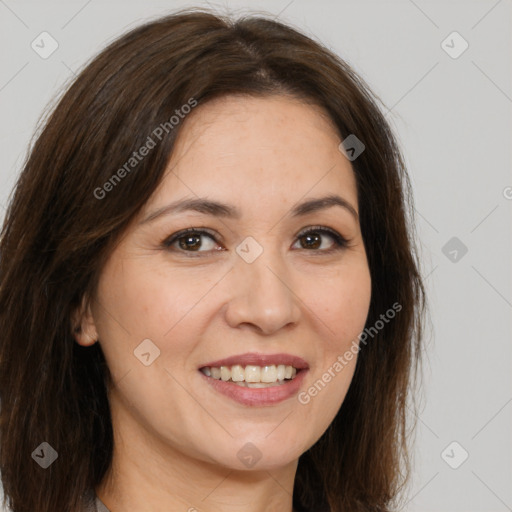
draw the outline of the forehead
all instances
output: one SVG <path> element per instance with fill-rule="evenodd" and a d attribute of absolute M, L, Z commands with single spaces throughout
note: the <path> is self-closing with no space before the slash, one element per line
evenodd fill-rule
<path fill-rule="evenodd" d="M 150 200 L 148 206 L 184 196 L 213 196 L 218 199 L 248 205 L 256 202 L 261 206 L 279 203 L 285 198 L 293 202 L 306 195 L 315 196 L 327 193 L 341 193 L 357 207 L 357 194 L 354 174 L 350 162 L 338 149 L 341 139 L 335 126 L 322 109 L 285 96 L 256 97 L 238 96 L 227 96 L 199 105 L 185 120 L 178 137 L 165 175 L 160 186 Z"/>

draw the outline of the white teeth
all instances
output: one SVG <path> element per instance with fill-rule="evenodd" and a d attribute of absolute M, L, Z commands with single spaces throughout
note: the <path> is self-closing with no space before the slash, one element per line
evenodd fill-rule
<path fill-rule="evenodd" d="M 281 385 L 286 384 L 286 381 L 276 381 L 278 382 L 268 383 L 264 383 L 260 382 L 258 383 L 236 382 L 235 384 L 242 387 L 255 388 L 265 388 L 273 386 L 277 386 Z"/>
<path fill-rule="evenodd" d="M 218 380 L 227 381 L 231 381 L 243 386 L 256 388 L 267 387 L 266 384 L 283 384 L 286 379 L 293 379 L 297 373 L 297 369 L 289 365 L 270 365 L 266 366 L 248 365 L 244 367 L 241 365 L 233 365 L 231 368 L 227 366 L 215 367 L 205 367 L 201 369 L 204 374 Z"/>
<path fill-rule="evenodd" d="M 276 382 L 277 380 L 277 370 L 275 365 L 269 365 L 271 366 L 266 366 L 262 367 L 261 372 L 261 382 L 265 383 Z"/>
<path fill-rule="evenodd" d="M 257 383 L 261 382 L 260 378 L 261 372 L 261 368 L 258 366 L 251 365 L 247 365 L 245 368 L 245 381 L 248 383 Z"/>
<path fill-rule="evenodd" d="M 224 381 L 228 381 L 231 377 L 231 373 L 228 367 L 222 366 L 220 368 L 220 378 Z"/>
<path fill-rule="evenodd" d="M 240 365 L 233 365 L 231 369 L 231 377 L 232 381 L 237 382 L 245 381 L 244 380 L 245 378 L 244 371 L 243 367 Z"/>

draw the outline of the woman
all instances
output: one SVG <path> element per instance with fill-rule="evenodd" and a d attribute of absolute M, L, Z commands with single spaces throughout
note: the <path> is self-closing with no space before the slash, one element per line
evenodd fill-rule
<path fill-rule="evenodd" d="M 208 511 L 387 511 L 393 508 L 408 474 L 406 407 L 420 358 L 424 293 L 414 245 L 410 185 L 397 144 L 367 85 L 343 61 L 316 42 L 283 24 L 256 16 L 233 20 L 193 9 L 162 18 L 132 30 L 105 49 L 80 73 L 46 122 L 21 173 L 4 222 L 0 250 L 1 472 L 6 502 L 14 512 L 203 510 Z"/>

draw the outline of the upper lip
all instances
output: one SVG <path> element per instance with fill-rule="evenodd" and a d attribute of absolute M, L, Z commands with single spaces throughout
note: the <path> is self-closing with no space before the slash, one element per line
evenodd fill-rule
<path fill-rule="evenodd" d="M 209 367 L 214 367 L 240 365 L 243 366 L 252 365 L 259 366 L 282 365 L 286 365 L 294 367 L 297 369 L 306 369 L 310 367 L 302 357 L 284 353 L 272 354 L 246 353 L 214 361 L 201 365 L 200 368 Z"/>

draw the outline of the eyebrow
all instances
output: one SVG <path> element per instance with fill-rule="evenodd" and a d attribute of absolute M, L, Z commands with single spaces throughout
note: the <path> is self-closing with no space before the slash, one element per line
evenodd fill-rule
<path fill-rule="evenodd" d="M 187 211 L 193 211 L 213 216 L 226 218 L 241 219 L 241 213 L 239 209 L 224 203 L 204 198 L 196 198 L 194 199 L 185 199 L 179 200 L 157 209 L 151 213 L 140 222 L 140 224 L 146 224 L 162 216 L 170 215 L 180 213 Z M 358 214 L 354 207 L 345 199 L 337 195 L 330 195 L 321 198 L 311 199 L 294 206 L 290 213 L 292 218 L 303 216 L 335 206 L 342 207 L 347 211 L 358 221 L 359 219 Z"/>

